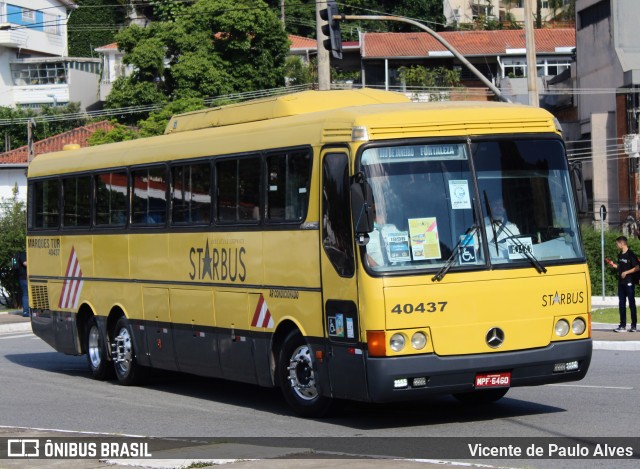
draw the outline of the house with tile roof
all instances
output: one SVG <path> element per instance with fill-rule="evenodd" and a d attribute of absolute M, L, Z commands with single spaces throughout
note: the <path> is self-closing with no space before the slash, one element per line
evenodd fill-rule
<path fill-rule="evenodd" d="M 418 65 L 430 67 L 443 67 L 460 71 L 462 81 L 465 86 L 482 86 L 480 81 L 449 52 L 444 46 L 428 33 L 363 33 L 361 40 L 362 70 L 362 82 L 367 86 L 383 87 L 387 89 L 397 89 L 402 87 L 399 71 L 400 67 Z M 525 35 L 523 30 L 495 30 L 491 31 L 466 31 L 444 32 L 439 34 L 480 70 L 483 75 L 499 87 L 503 78 L 518 78 L 527 76 Z M 535 39 L 537 54 L 537 68 L 536 72 L 539 77 L 554 77 L 569 69 L 576 42 L 574 29 L 564 28 L 560 29 L 535 29 Z"/>
<path fill-rule="evenodd" d="M 18 194 L 19 199 L 26 200 L 27 190 L 27 181 L 26 176 L 28 164 L 28 148 L 26 145 L 0 154 L 0 198 L 10 198 L 12 195 L 12 191 L 17 183 L 19 191 Z M 113 129 L 113 125 L 108 121 L 102 121 L 81 127 L 38 141 L 34 143 L 34 153 L 35 155 L 62 150 L 66 144 L 77 144 L 83 147 L 88 146 L 88 140 L 91 135 L 99 130 L 109 131 Z"/>

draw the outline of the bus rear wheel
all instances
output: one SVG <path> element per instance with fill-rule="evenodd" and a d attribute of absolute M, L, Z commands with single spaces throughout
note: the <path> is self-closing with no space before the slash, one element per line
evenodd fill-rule
<path fill-rule="evenodd" d="M 492 389 L 453 394 L 454 397 L 461 402 L 467 404 L 488 404 L 497 401 L 506 395 L 509 389 L 510 388 L 499 388 L 497 389 Z"/>
<path fill-rule="evenodd" d="M 128 320 L 123 316 L 118 320 L 114 329 L 114 339 L 112 357 L 116 376 L 120 385 L 130 386 L 142 383 L 148 375 L 149 369 L 139 365 L 136 359 L 136 352 L 133 340 L 132 329 Z"/>
<path fill-rule="evenodd" d="M 285 339 L 279 355 L 277 374 L 279 384 L 286 401 L 298 415 L 305 417 L 322 417 L 328 412 L 333 400 L 319 394 L 318 372 L 314 368 L 314 363 L 310 347 L 298 331 L 292 331 Z"/>
<path fill-rule="evenodd" d="M 105 380 L 113 377 L 113 368 L 109 362 L 104 338 L 100 331 L 95 317 L 91 316 L 86 323 L 85 348 L 87 355 L 87 359 L 92 378 L 98 380 Z"/>

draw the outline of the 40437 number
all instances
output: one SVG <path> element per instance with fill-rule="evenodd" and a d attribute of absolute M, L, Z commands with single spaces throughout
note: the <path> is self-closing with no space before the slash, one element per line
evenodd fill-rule
<path fill-rule="evenodd" d="M 414 304 L 410 303 L 404 304 L 397 304 L 392 308 L 391 313 L 398 314 L 411 314 L 415 312 L 420 313 L 424 313 L 443 312 L 447 306 L 448 302 L 430 302 Z"/>

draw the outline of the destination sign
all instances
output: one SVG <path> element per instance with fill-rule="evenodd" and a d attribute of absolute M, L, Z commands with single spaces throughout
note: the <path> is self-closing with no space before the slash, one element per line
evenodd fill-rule
<path fill-rule="evenodd" d="M 367 149 L 364 153 L 362 160 L 363 164 L 372 164 L 378 161 L 387 161 L 391 160 L 395 161 L 438 160 L 467 159 L 465 148 L 464 144 L 440 144 L 436 145 L 422 145 L 383 147 Z"/>

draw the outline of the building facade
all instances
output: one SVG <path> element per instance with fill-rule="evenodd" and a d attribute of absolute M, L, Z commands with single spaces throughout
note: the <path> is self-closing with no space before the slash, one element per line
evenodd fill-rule
<path fill-rule="evenodd" d="M 443 0 L 443 13 L 446 19 L 448 26 L 471 24 L 483 18 L 486 20 L 495 20 L 508 21 L 518 23 L 524 23 L 524 3 L 526 0 Z M 557 1 L 549 0 L 543 0 L 541 4 L 541 21 L 546 22 L 553 21 L 569 8 L 571 0 L 561 0 Z M 537 0 L 530 0 L 532 3 L 532 11 L 536 11 Z"/>
<path fill-rule="evenodd" d="M 581 139 L 573 155 L 575 160 L 581 162 L 589 191 L 588 196 L 593 217 L 598 221 L 600 205 L 604 205 L 608 211 L 607 223 L 618 227 L 630 217 L 637 221 L 640 215 L 640 195 L 638 191 L 638 157 L 629 157 L 624 147 L 624 135 L 638 135 L 638 121 L 640 117 L 640 44 L 637 38 L 637 19 L 640 14 L 640 3 L 636 0 L 577 0 L 576 7 L 577 70 L 578 104 Z"/>
<path fill-rule="evenodd" d="M 0 2 L 0 106 L 9 106 L 39 108 L 43 105 L 54 106 L 62 106 L 72 102 L 80 102 L 83 109 L 89 107 L 96 102 L 100 62 L 98 59 L 68 58 L 67 20 L 77 7 L 74 1 L 66 0 L 11 0 Z"/>

